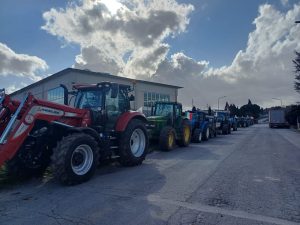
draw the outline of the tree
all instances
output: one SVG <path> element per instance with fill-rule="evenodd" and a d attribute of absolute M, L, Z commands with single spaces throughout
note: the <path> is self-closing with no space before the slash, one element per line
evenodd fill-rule
<path fill-rule="evenodd" d="M 293 62 L 295 66 L 295 78 L 296 80 L 294 84 L 294 87 L 297 92 L 300 93 L 300 52 L 295 51 L 296 57 L 294 61 L 293 59 Z"/>
<path fill-rule="evenodd" d="M 239 110 L 235 105 L 236 104 L 230 104 L 229 109 L 231 117 L 232 116 L 239 116 L 240 115 Z"/>
<path fill-rule="evenodd" d="M 287 109 L 286 118 L 290 125 L 297 126 L 297 121 L 298 117 L 300 120 L 300 105 L 292 105 Z"/>
<path fill-rule="evenodd" d="M 240 115 L 243 116 L 252 116 L 256 119 L 258 118 L 261 111 L 260 105 L 259 107 L 257 104 L 252 104 L 251 100 L 249 98 L 248 103 L 249 104 L 243 105 L 240 109 Z"/>

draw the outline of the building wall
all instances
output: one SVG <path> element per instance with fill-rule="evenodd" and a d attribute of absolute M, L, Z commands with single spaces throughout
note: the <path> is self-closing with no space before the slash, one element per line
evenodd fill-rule
<path fill-rule="evenodd" d="M 73 71 L 56 77 L 43 81 L 38 85 L 32 88 L 28 89 L 16 94 L 12 94 L 13 98 L 21 99 L 25 92 L 30 92 L 38 98 L 48 100 L 47 98 L 49 91 L 59 87 L 60 84 L 65 84 L 70 91 L 72 88 L 72 83 L 84 83 L 89 84 L 96 83 L 104 81 L 114 82 L 118 83 L 132 86 L 134 88 L 135 102 L 135 109 L 139 109 L 144 111 L 145 113 L 149 113 L 149 107 L 144 108 L 144 93 L 149 92 L 158 94 L 163 95 L 168 95 L 170 101 L 177 101 L 177 87 L 172 87 L 164 86 L 157 84 L 147 83 L 136 81 L 121 79 L 115 76 L 109 77 L 105 77 L 98 74 L 85 74 L 82 72 Z"/>

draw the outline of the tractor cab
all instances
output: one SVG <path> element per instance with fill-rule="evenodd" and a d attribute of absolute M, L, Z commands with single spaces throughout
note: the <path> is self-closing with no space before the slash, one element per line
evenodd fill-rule
<path fill-rule="evenodd" d="M 130 110 L 130 101 L 134 101 L 134 97 L 131 95 L 129 98 L 129 93 L 132 91 L 130 86 L 107 82 L 103 82 L 93 85 L 74 85 L 74 88 L 77 90 L 74 104 L 75 108 L 84 109 L 89 110 L 91 118 L 91 126 L 98 129 L 96 130 L 113 130 L 116 123 L 121 114 Z"/>
<path fill-rule="evenodd" d="M 151 115 L 152 116 L 148 117 L 149 121 L 154 121 L 158 122 L 160 121 L 167 124 L 167 125 L 174 126 L 175 122 L 180 122 L 176 120 L 180 120 L 182 116 L 182 105 L 178 103 L 174 102 L 156 102 L 151 111 Z"/>
<path fill-rule="evenodd" d="M 216 111 L 215 115 L 216 115 L 218 122 L 220 122 L 224 121 L 229 120 L 229 112 L 225 111 Z"/>

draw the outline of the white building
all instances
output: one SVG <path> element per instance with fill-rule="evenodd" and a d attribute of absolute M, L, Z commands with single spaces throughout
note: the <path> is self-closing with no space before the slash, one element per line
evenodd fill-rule
<path fill-rule="evenodd" d="M 63 104 L 63 88 L 60 87 L 60 84 L 64 84 L 70 91 L 72 88 L 72 84 L 76 83 L 79 84 L 93 84 L 101 82 L 106 81 L 129 85 L 134 88 L 135 102 L 135 109 L 142 109 L 145 114 L 148 114 L 151 109 L 151 105 L 156 101 L 177 101 L 178 89 L 183 87 L 171 85 L 152 82 L 127 78 L 118 76 L 111 75 L 107 73 L 94 72 L 86 70 L 82 70 L 70 68 L 67 68 L 46 78 L 39 81 L 21 89 L 11 94 L 13 98 L 21 99 L 25 93 L 30 92 L 35 96 L 40 99 L 52 101 Z"/>

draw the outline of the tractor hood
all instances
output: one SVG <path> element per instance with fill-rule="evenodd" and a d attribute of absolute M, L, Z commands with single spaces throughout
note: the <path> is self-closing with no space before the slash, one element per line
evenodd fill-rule
<path fill-rule="evenodd" d="M 167 120 L 167 117 L 165 116 L 151 116 L 146 118 L 149 120 L 147 121 L 151 121 L 155 122 L 159 121 L 163 121 Z"/>
<path fill-rule="evenodd" d="M 148 122 L 147 127 L 149 129 L 158 129 L 164 125 L 162 124 L 166 124 L 167 118 L 166 116 L 149 116 L 151 117 L 147 117 Z"/>

